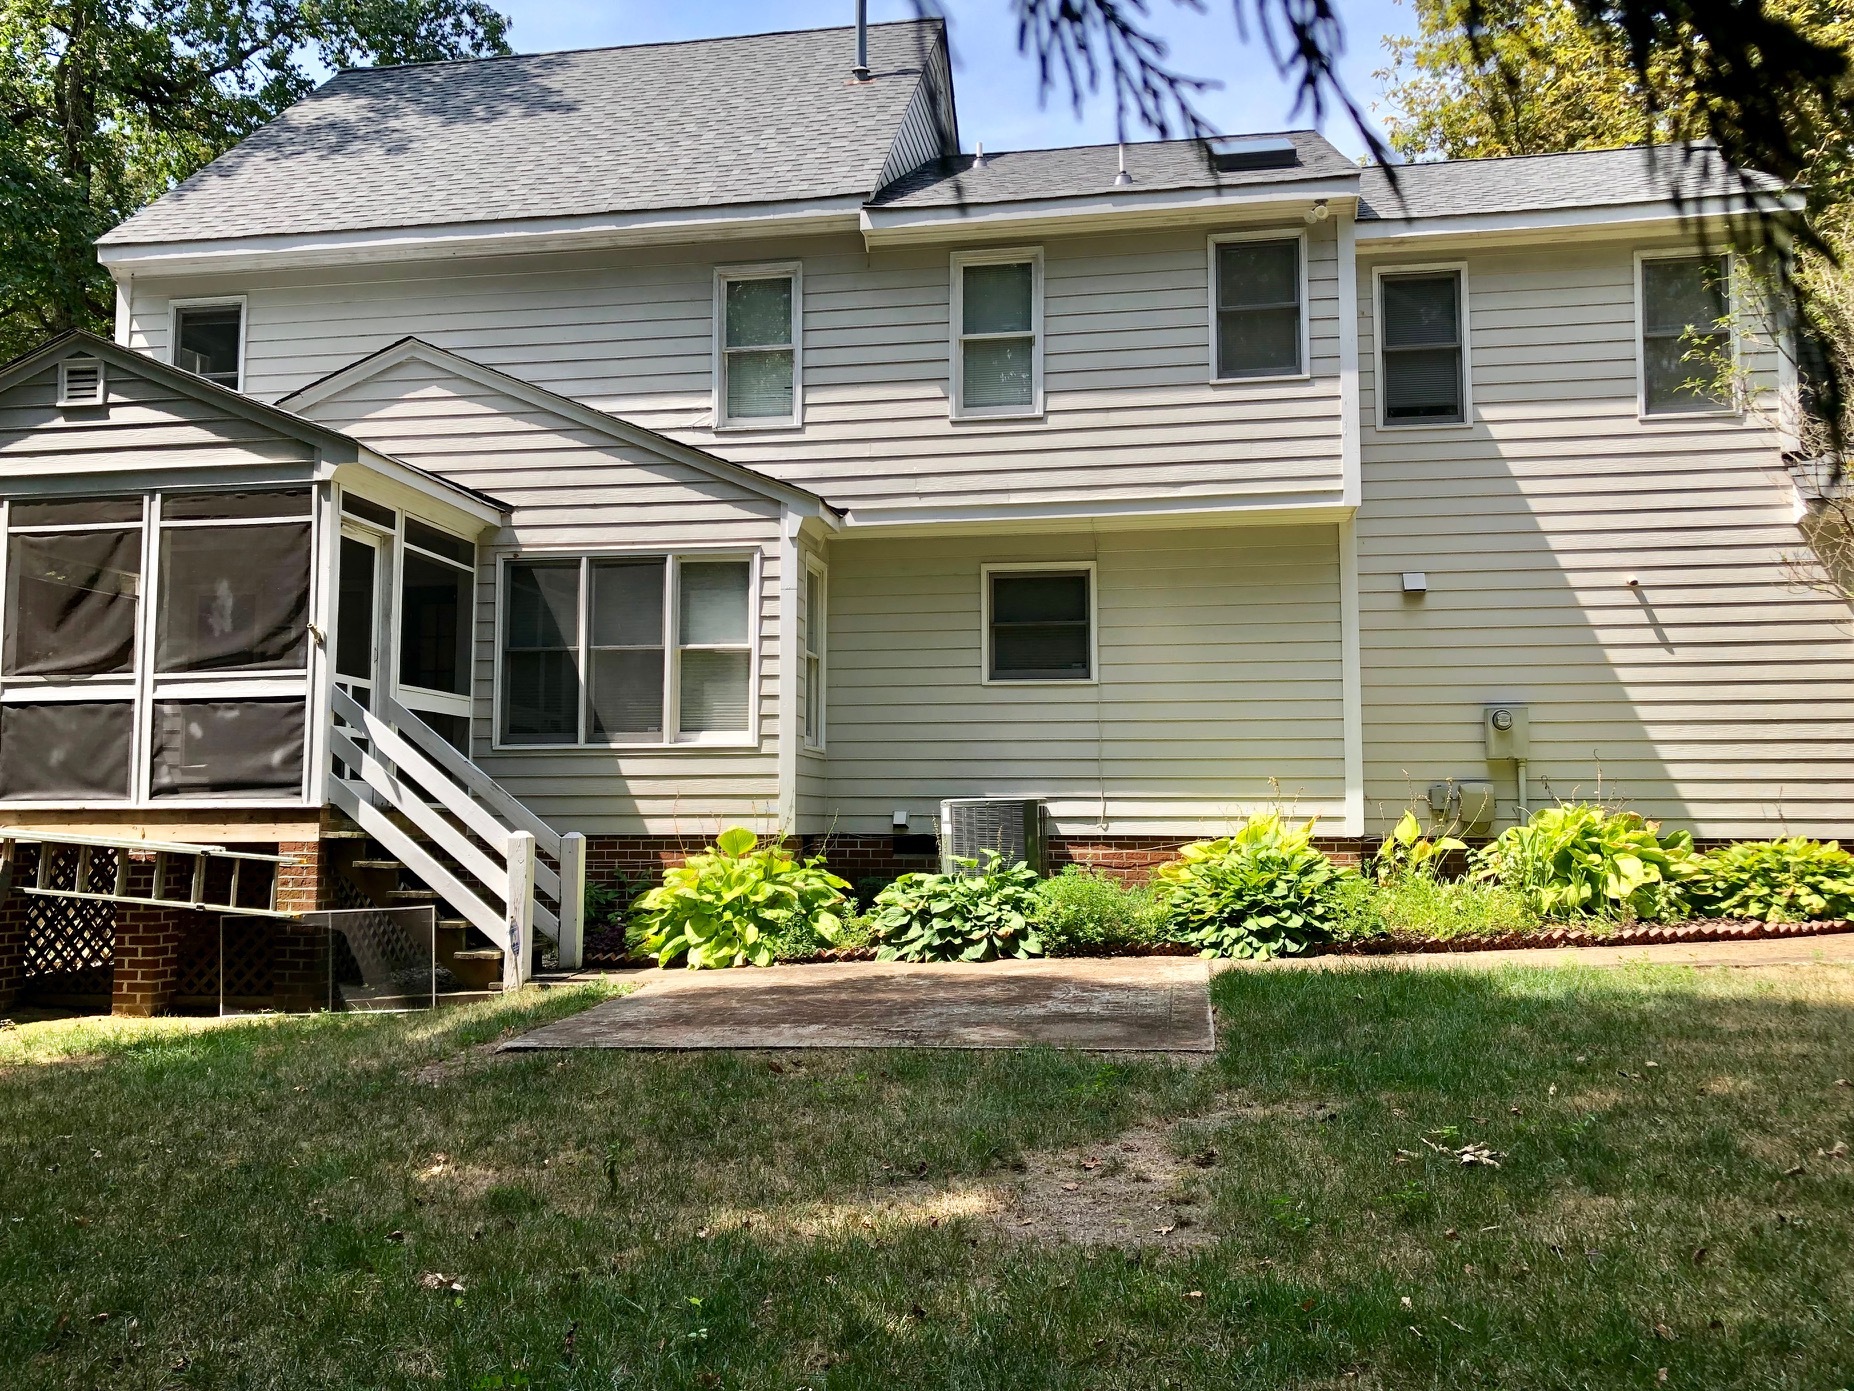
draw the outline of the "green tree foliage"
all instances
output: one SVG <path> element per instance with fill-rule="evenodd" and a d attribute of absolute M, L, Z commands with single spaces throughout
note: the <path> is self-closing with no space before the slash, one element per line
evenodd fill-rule
<path fill-rule="evenodd" d="M 78 326 L 108 332 L 113 292 L 91 249 L 96 237 L 195 171 L 315 87 L 321 70 L 360 65 L 431 61 L 507 52 L 507 19 L 483 0 L 0 0 L 0 361 L 50 333 Z"/>

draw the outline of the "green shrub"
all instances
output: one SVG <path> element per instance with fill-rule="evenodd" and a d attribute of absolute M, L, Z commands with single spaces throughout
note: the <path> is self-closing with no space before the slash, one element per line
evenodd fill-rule
<path fill-rule="evenodd" d="M 1854 917 L 1854 855 L 1834 842 L 1825 843 L 1795 838 L 1730 845 L 1699 856 L 1686 888 L 1695 911 L 1710 916 L 1780 921 Z"/>
<path fill-rule="evenodd" d="M 1156 892 L 1169 917 L 1175 938 L 1200 948 L 1206 955 L 1264 959 L 1303 953 L 1332 937 L 1345 922 L 1350 900 L 1344 884 L 1357 876 L 1341 869 L 1311 845 L 1313 822 L 1290 828 L 1277 813 L 1256 814 L 1233 836 L 1183 846 L 1179 859 L 1161 866 L 1156 873 Z"/>
<path fill-rule="evenodd" d="M 988 852 L 984 862 L 964 861 L 976 871 L 968 874 L 914 873 L 903 875 L 878 895 L 868 919 L 879 959 L 913 961 L 984 961 L 1002 957 L 1042 956 L 1044 946 L 1033 925 L 1039 902 L 1036 891 L 1038 876 L 1022 862 L 1006 865 L 995 852 Z"/>
<path fill-rule="evenodd" d="M 1166 940 L 1165 919 L 1149 886 L 1124 884 L 1113 878 L 1071 865 L 1058 875 L 1041 881 L 1035 891 L 1038 901 L 1035 923 L 1048 956 L 1106 955 L 1125 948 L 1151 946 Z"/>
<path fill-rule="evenodd" d="M 1480 854 L 1474 876 L 1478 882 L 1498 882 L 1516 893 L 1542 918 L 1559 918 L 1586 915 L 1649 920 L 1683 915 L 1687 906 L 1681 883 L 1693 872 L 1692 837 L 1684 831 L 1659 835 L 1659 826 L 1633 813 L 1609 811 L 1593 805 L 1569 803 L 1536 811 L 1525 825 L 1509 828 Z"/>
<path fill-rule="evenodd" d="M 772 964 L 778 939 L 806 931 L 829 943 L 842 926 L 836 910 L 844 901 L 848 883 L 822 868 L 820 858 L 800 862 L 778 843 L 761 846 L 752 831 L 737 827 L 722 832 L 711 849 L 666 872 L 662 884 L 641 896 L 634 908 L 635 921 L 645 934 L 640 947 L 666 965 L 685 954 L 690 968 Z"/>
<path fill-rule="evenodd" d="M 1529 931 L 1538 927 L 1540 919 L 1522 895 L 1497 883 L 1443 879 L 1427 876 L 1414 876 L 1374 886 L 1375 907 L 1384 930 L 1395 935 L 1416 937 L 1426 940 L 1441 940 Z"/>
<path fill-rule="evenodd" d="M 1406 810 L 1392 831 L 1381 844 L 1372 861 L 1373 874 L 1380 883 L 1391 883 L 1421 877 L 1433 880 L 1438 877 L 1445 855 L 1467 849 L 1466 843 L 1453 837 L 1443 836 L 1432 839 L 1422 836 L 1419 822 L 1413 812 Z"/>

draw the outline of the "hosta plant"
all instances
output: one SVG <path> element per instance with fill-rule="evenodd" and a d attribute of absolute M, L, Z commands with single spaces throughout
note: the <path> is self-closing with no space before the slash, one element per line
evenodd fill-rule
<path fill-rule="evenodd" d="M 1392 831 L 1384 840 L 1373 858 L 1372 864 L 1376 879 L 1385 884 L 1400 882 L 1416 877 L 1438 877 L 1444 858 L 1448 853 L 1467 850 L 1466 843 L 1447 834 L 1432 839 L 1422 835 L 1420 823 L 1412 811 L 1406 810 Z"/>
<path fill-rule="evenodd" d="M 1687 886 L 1694 911 L 1709 916 L 1784 921 L 1854 917 L 1854 855 L 1837 844 L 1795 838 L 1763 842 L 1740 843 L 1713 850 L 1697 859 L 1694 875 Z"/>
<path fill-rule="evenodd" d="M 1294 827 L 1273 812 L 1255 815 L 1233 836 L 1185 845 L 1177 858 L 1155 871 L 1156 891 L 1168 914 L 1173 938 L 1199 947 L 1204 955 L 1262 959 L 1303 953 L 1332 938 L 1349 916 L 1346 882 L 1356 878 L 1312 846 L 1313 821 Z"/>
<path fill-rule="evenodd" d="M 905 874 L 877 895 L 868 918 L 879 959 L 911 961 L 984 961 L 1002 957 L 1041 956 L 1044 947 L 1033 925 L 1039 902 L 1036 892 L 1039 876 L 1022 862 L 1005 864 L 995 852 L 988 852 L 984 861 L 962 861 L 970 873 Z"/>
<path fill-rule="evenodd" d="M 1541 917 L 1560 918 L 1583 915 L 1648 920 L 1681 916 L 1688 909 L 1683 885 L 1696 869 L 1691 836 L 1684 830 L 1661 835 L 1658 824 L 1631 813 L 1585 804 L 1568 803 L 1536 811 L 1524 825 L 1508 828 L 1478 856 L 1475 877 L 1497 882 L 1519 894 Z"/>
<path fill-rule="evenodd" d="M 847 882 L 825 870 L 819 857 L 800 861 L 778 842 L 762 845 L 749 829 L 734 827 L 722 833 L 710 849 L 665 872 L 662 884 L 642 895 L 634 906 L 634 919 L 645 933 L 641 948 L 666 966 L 683 956 L 691 969 L 772 964 L 782 937 L 803 932 L 833 943 L 842 925 L 837 911 L 846 899 Z"/>

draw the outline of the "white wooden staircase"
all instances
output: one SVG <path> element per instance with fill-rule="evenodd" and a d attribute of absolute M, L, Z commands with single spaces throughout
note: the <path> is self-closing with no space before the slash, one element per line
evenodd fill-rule
<path fill-rule="evenodd" d="M 473 951 L 456 943 L 451 955 L 458 962 L 481 962 L 489 952 L 500 952 L 502 987 L 515 988 L 533 975 L 536 933 L 554 942 L 559 967 L 573 970 L 580 964 L 585 880 L 584 836 L 557 833 L 415 715 L 379 691 L 373 697 L 382 709 L 370 711 L 341 689 L 334 690 L 329 745 L 328 799 L 381 849 L 381 858 L 350 865 L 388 875 L 381 896 L 391 903 L 436 902 L 441 923 L 460 935 L 474 928 L 491 946 Z"/>

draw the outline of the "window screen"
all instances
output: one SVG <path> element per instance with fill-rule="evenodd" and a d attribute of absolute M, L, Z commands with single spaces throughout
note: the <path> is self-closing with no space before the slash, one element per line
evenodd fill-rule
<path fill-rule="evenodd" d="M 118 702 L 52 702 L 0 705 L 0 800 L 109 800 L 128 799 L 133 707 L 127 700 Z"/>
<path fill-rule="evenodd" d="M 340 566 L 337 599 L 335 668 L 338 675 L 368 680 L 373 679 L 374 633 L 377 616 L 377 589 L 378 549 L 364 541 L 344 536 L 340 542 Z"/>
<path fill-rule="evenodd" d="M 577 665 L 580 565 L 576 562 L 512 562 L 508 569 L 503 658 L 503 739 L 510 744 L 578 742 L 580 687 Z"/>
<path fill-rule="evenodd" d="M 400 624 L 400 683 L 405 686 L 458 694 L 469 694 L 471 620 L 474 591 L 474 572 L 417 553 L 409 548 L 403 554 Z"/>
<path fill-rule="evenodd" d="M 724 410 L 727 421 L 788 420 L 794 416 L 795 386 L 795 358 L 793 349 L 794 281 L 791 276 L 724 280 Z"/>
<path fill-rule="evenodd" d="M 617 742 L 662 738 L 664 726 L 665 645 L 664 640 L 664 593 L 666 562 L 660 559 L 599 561 L 592 564 L 592 609 L 590 617 L 590 697 L 589 729 L 591 738 Z"/>
<path fill-rule="evenodd" d="M 1730 403 L 1719 377 L 1730 347 L 1729 328 L 1724 322 L 1728 314 L 1728 270 L 1723 256 L 1649 259 L 1642 262 L 1644 407 L 1650 415 L 1717 410 Z"/>
<path fill-rule="evenodd" d="M 214 492 L 166 495 L 161 502 L 163 520 L 216 520 L 282 517 L 308 517 L 311 509 L 311 498 L 308 489 L 290 489 L 241 492 Z"/>
<path fill-rule="evenodd" d="M 307 521 L 280 525 L 163 528 L 157 671 L 168 673 L 235 670 L 301 670 L 307 665 L 311 527 Z"/>
<path fill-rule="evenodd" d="M 129 674 L 133 670 L 141 561 L 141 530 L 124 530 L 11 535 L 9 543 L 4 674 L 10 676 Z"/>
<path fill-rule="evenodd" d="M 1460 278 L 1455 271 L 1383 277 L 1381 287 L 1383 419 L 1388 422 L 1459 422 L 1464 421 L 1463 362 L 1460 317 Z"/>
<path fill-rule="evenodd" d="M 1276 240 L 1220 243 L 1217 248 L 1217 376 L 1224 379 L 1299 374 L 1302 369 L 1300 244 L 1298 238 Z"/>
<path fill-rule="evenodd" d="M 993 573 L 990 577 L 991 614 L 990 675 L 993 680 L 1088 679 L 1091 675 L 1091 625 L 1089 577 L 1086 572 L 1026 572 L 1015 574 Z"/>
<path fill-rule="evenodd" d="M 742 732 L 750 728 L 750 693 L 749 594 L 751 567 L 746 561 L 683 561 L 679 567 L 680 601 L 679 659 L 680 675 L 679 725 L 684 733 Z"/>
<path fill-rule="evenodd" d="M 224 305 L 183 307 L 176 310 L 174 364 L 218 384 L 237 389 L 239 385 L 243 310 L 240 305 Z"/>
<path fill-rule="evenodd" d="M 284 797 L 297 795 L 302 785 L 305 709 L 302 698 L 204 701 L 158 701 L 153 708 L 153 747 L 150 789 L 155 797 L 216 796 Z"/>
<path fill-rule="evenodd" d="M 967 411 L 1007 411 L 1032 407 L 1035 402 L 1034 262 L 962 266 L 960 343 L 961 407 Z"/>

